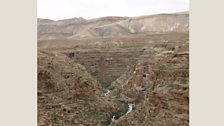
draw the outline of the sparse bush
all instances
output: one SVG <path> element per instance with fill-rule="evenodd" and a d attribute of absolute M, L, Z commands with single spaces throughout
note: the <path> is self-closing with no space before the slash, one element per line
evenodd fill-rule
<path fill-rule="evenodd" d="M 124 101 L 120 100 L 116 100 L 115 102 L 119 108 L 118 109 L 117 111 L 112 112 L 112 115 L 116 116 L 115 117 L 115 119 L 118 119 L 125 114 L 128 110 L 128 104 Z"/>
<path fill-rule="evenodd" d="M 97 71 L 91 72 L 91 75 L 95 77 L 99 75 L 99 71 L 95 70 Z"/>

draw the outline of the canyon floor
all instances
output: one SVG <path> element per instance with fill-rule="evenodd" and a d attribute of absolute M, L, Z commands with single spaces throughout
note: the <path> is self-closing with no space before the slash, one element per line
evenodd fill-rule
<path fill-rule="evenodd" d="M 42 18 L 38 25 L 38 88 L 38 126 L 189 126 L 189 39 L 188 26 L 186 29 L 186 22 L 188 14 L 161 15 L 132 18 L 111 17 L 96 19 L 89 21 L 82 19 L 75 19 L 64 21 L 50 21 Z M 155 28 L 147 23 L 154 23 Z"/>

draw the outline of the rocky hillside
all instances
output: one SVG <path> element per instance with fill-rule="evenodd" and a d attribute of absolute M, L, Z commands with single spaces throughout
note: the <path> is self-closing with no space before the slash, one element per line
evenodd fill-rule
<path fill-rule="evenodd" d="M 38 19 L 38 126 L 138 126 L 189 126 L 189 26 L 189 15 L 187 11 L 186 13 L 162 14 L 148 16 L 132 17 L 105 17 L 88 20 L 81 18 L 76 18 L 56 21 L 45 19 Z"/>
<path fill-rule="evenodd" d="M 54 52 L 42 51 L 38 51 L 38 126 L 67 125 L 71 126 L 80 124 L 87 125 L 107 125 L 109 124 L 114 113 L 118 113 L 122 110 L 124 105 L 118 101 L 113 101 L 103 96 L 101 85 L 93 78 L 86 71 L 84 67 L 79 64 L 75 63 L 68 59 L 65 55 L 58 53 Z"/>
<path fill-rule="evenodd" d="M 164 47 L 161 53 L 157 57 L 145 58 L 148 54 L 146 53 L 153 50 L 146 50 L 138 61 L 135 67 L 132 68 L 111 84 L 109 88 L 111 91 L 111 97 L 115 97 L 124 99 L 135 104 L 135 109 L 130 113 L 122 117 L 112 124 L 117 126 L 122 125 L 137 126 L 135 125 L 149 126 L 188 126 L 189 122 L 189 84 L 189 61 L 188 44 L 186 43 L 177 48 L 173 51 L 167 51 Z"/>

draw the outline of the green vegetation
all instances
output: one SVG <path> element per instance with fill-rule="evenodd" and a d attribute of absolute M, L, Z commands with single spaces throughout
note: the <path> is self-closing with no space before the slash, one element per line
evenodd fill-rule
<path fill-rule="evenodd" d="M 111 118 L 107 118 L 100 123 L 104 126 L 108 126 L 111 122 Z"/>
<path fill-rule="evenodd" d="M 187 87 L 183 84 L 171 84 L 163 83 L 165 84 L 160 84 L 159 87 L 165 87 L 171 89 L 177 89 L 177 90 L 181 89 L 185 89 Z"/>
<path fill-rule="evenodd" d="M 175 43 L 161 43 L 163 44 L 158 44 L 154 46 L 154 48 L 159 47 L 164 48 L 168 50 L 174 50 L 175 46 Z"/>
<path fill-rule="evenodd" d="M 89 111 L 91 112 L 87 112 L 89 116 L 95 116 L 99 115 L 99 113 L 95 111 Z"/>
<path fill-rule="evenodd" d="M 112 90 L 116 87 L 112 86 L 109 86 L 108 89 L 110 90 Z"/>
<path fill-rule="evenodd" d="M 107 108 L 103 108 L 103 110 L 102 108 L 100 112 L 94 111 L 86 111 L 85 113 L 89 114 L 88 115 L 87 117 L 95 118 L 96 120 L 100 120 L 102 126 L 108 126 L 110 124 L 111 120 L 112 117 L 108 117 L 104 115 L 104 113 L 109 111 L 111 110 Z"/>
<path fill-rule="evenodd" d="M 126 126 L 122 123 L 118 123 L 120 124 L 117 124 L 117 126 Z"/>
<path fill-rule="evenodd" d="M 117 119 L 118 119 L 125 114 L 128 110 L 128 106 L 127 102 L 121 100 L 117 100 L 115 101 L 114 101 L 118 106 L 119 107 L 117 111 L 113 112 L 112 111 L 112 115 L 114 115 L 116 120 Z"/>
<path fill-rule="evenodd" d="M 105 90 L 106 89 L 105 91 L 108 89 L 110 85 L 109 83 L 103 82 L 102 81 L 102 86 Z"/>
<path fill-rule="evenodd" d="M 95 77 L 99 75 L 100 72 L 97 70 L 93 72 L 91 72 L 91 75 Z"/>
<path fill-rule="evenodd" d="M 55 114 L 52 115 L 52 120 L 51 118 L 53 126 L 58 126 L 59 124 L 59 119 L 57 115 Z"/>

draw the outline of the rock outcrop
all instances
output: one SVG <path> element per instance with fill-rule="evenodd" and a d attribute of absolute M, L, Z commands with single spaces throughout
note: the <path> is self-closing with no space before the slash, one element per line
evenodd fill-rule
<path fill-rule="evenodd" d="M 64 55 L 59 53 L 44 51 L 38 51 L 38 126 L 59 125 L 77 125 L 81 124 L 86 125 L 103 125 L 108 124 L 113 112 L 120 108 L 108 99 L 101 96 L 101 85 L 93 78 L 87 73 L 84 67 L 79 64 L 75 63 L 71 61 Z"/>

